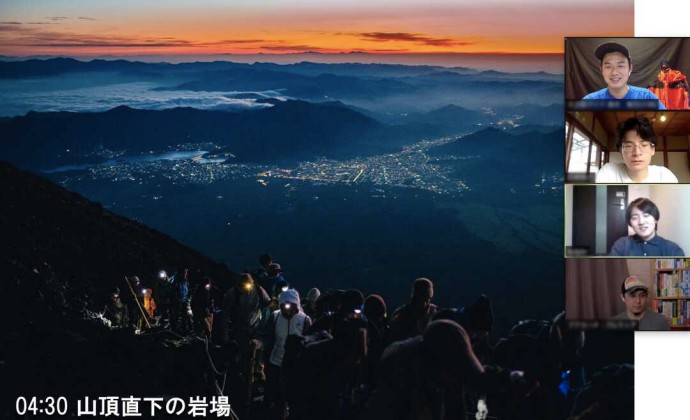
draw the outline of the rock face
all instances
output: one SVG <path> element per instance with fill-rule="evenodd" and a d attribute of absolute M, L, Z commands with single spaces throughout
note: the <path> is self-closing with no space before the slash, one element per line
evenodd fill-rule
<path fill-rule="evenodd" d="M 166 235 L 131 220 L 116 215 L 104 209 L 100 204 L 91 202 L 40 177 L 17 169 L 4 162 L 0 167 L 0 187 L 3 197 L 0 225 L 2 232 L 2 263 L 6 265 L 4 281 L 8 287 L 25 287 L 21 283 L 35 282 L 37 278 L 53 277 L 64 286 L 74 288 L 74 294 L 99 299 L 94 293 L 106 292 L 115 286 L 122 286 L 124 276 L 138 275 L 145 284 L 161 269 L 171 270 L 182 266 L 190 268 L 192 281 L 206 274 L 220 284 L 229 285 L 234 276 L 225 265 L 215 262 Z"/>
<path fill-rule="evenodd" d="M 102 310 L 109 291 L 114 287 L 126 288 L 124 276 L 138 275 L 145 285 L 152 282 L 158 270 L 189 266 L 192 283 L 207 274 L 225 289 L 234 282 L 234 274 L 224 265 L 213 261 L 159 232 L 109 212 L 100 206 L 35 175 L 21 171 L 7 163 L 0 163 L 0 186 L 2 205 L 0 212 L 2 289 L 1 297 L 0 376 L 3 382 L 12 379 L 11 393 L 0 417 L 10 417 L 17 395 L 34 396 L 65 395 L 69 397 L 120 395 L 206 395 L 209 390 L 205 354 L 192 344 L 183 344 L 164 333 L 157 337 L 136 337 L 131 330 L 113 331 L 96 327 L 80 319 L 84 309 Z M 76 400 L 70 400 L 70 409 L 76 409 Z"/>

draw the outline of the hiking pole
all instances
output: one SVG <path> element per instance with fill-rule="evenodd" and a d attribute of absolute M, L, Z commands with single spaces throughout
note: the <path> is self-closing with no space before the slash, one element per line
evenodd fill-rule
<path fill-rule="evenodd" d="M 150 330 L 151 326 L 148 320 L 147 314 L 146 314 L 138 300 L 137 296 L 132 287 L 128 279 L 125 275 L 125 279 L 128 286 L 140 311 L 146 324 Z"/>

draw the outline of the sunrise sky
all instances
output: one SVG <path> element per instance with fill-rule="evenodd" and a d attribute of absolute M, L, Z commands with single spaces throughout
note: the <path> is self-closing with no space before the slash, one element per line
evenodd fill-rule
<path fill-rule="evenodd" d="M 76 56 L 105 55 L 258 54 L 272 54 L 306 52 L 336 53 L 356 51 L 381 54 L 450 53 L 563 53 L 563 36 L 633 35 L 633 0 L 582 0 L 577 2 L 562 0 L 486 0 L 480 3 L 474 0 L 309 0 L 296 1 L 264 0 L 231 1 L 211 0 L 180 1 L 174 0 L 120 0 L 115 2 L 87 0 L 34 0 L 30 1 L 0 0 L 0 54 L 14 56 L 41 55 L 59 55 Z"/>

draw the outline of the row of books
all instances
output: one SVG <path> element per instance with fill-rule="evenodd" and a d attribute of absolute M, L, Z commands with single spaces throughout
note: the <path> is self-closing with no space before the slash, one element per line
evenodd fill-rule
<path fill-rule="evenodd" d="M 690 325 L 690 301 L 686 300 L 681 300 L 677 301 L 656 301 L 655 308 L 657 312 L 667 317 L 670 321 L 672 326 L 681 326 Z"/>
<path fill-rule="evenodd" d="M 690 259 L 656 259 L 656 269 L 682 268 L 690 268 Z"/>
<path fill-rule="evenodd" d="M 681 271 L 683 272 L 663 273 L 658 273 L 656 281 L 656 297 L 673 297 L 690 296 L 690 271 Z"/>

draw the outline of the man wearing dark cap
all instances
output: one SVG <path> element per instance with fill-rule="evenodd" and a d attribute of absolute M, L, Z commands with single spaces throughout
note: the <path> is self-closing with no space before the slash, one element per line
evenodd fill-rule
<path fill-rule="evenodd" d="M 635 276 L 630 276 L 621 284 L 621 299 L 625 304 L 627 310 L 613 317 L 614 320 L 635 320 L 639 321 L 638 330 L 651 330 L 655 331 L 666 330 L 670 330 L 670 325 L 668 320 L 662 315 L 656 312 L 649 310 L 647 306 L 648 288 L 646 284 Z"/>
<path fill-rule="evenodd" d="M 633 68 L 632 61 L 628 49 L 622 45 L 614 42 L 601 44 L 595 51 L 595 56 L 600 62 L 600 68 L 603 78 L 607 85 L 606 88 L 590 93 L 583 98 L 585 100 L 657 100 L 659 109 L 665 109 L 664 105 L 658 100 L 660 99 L 647 89 L 628 85 L 628 80 Z"/>

